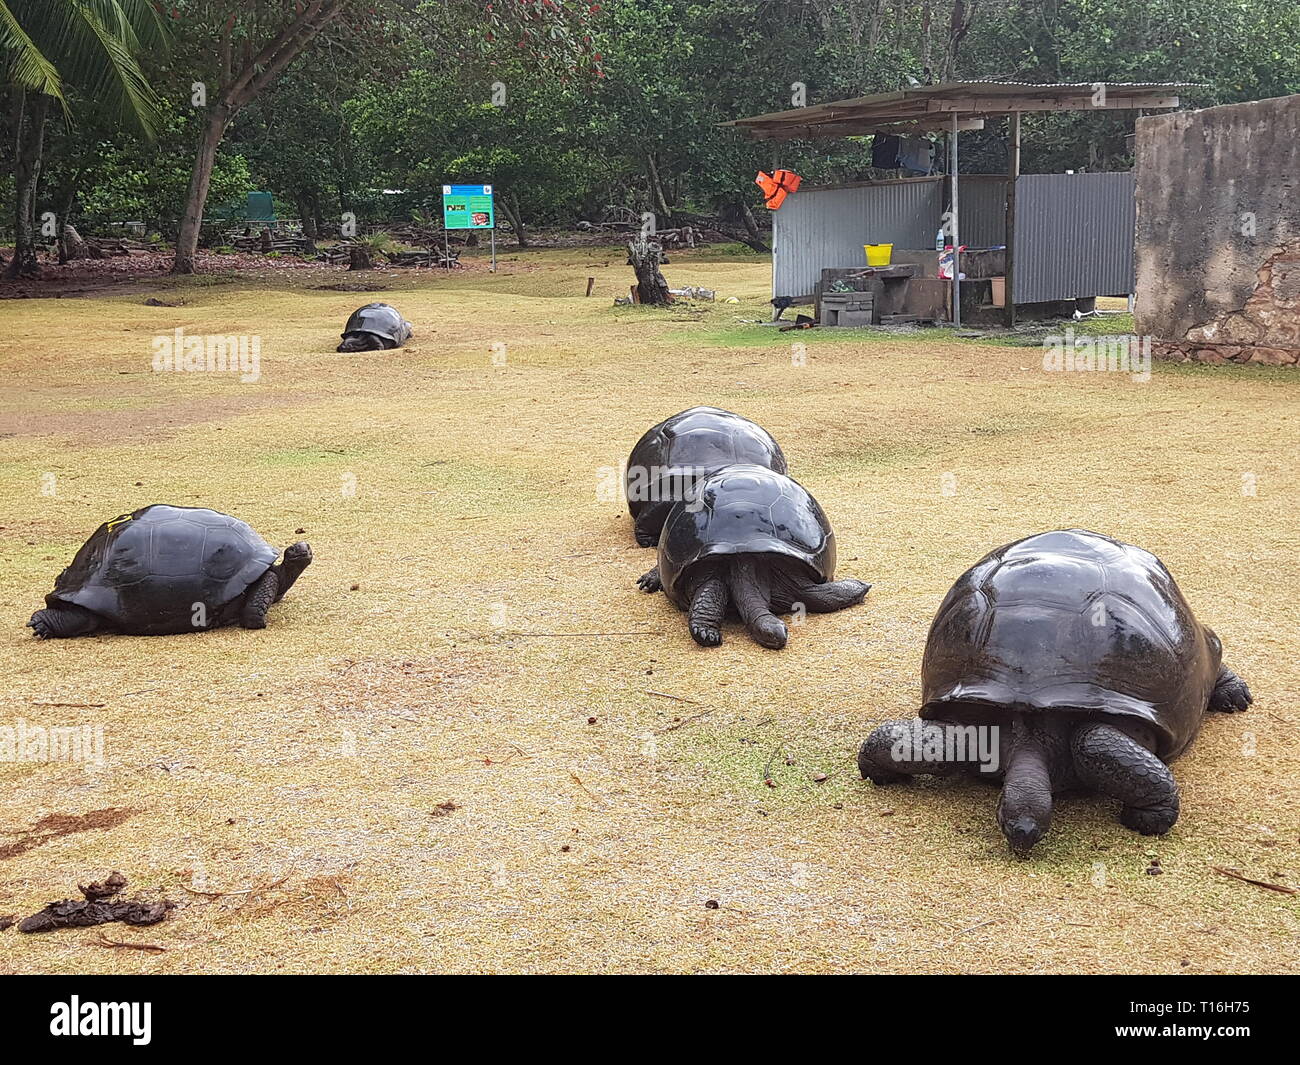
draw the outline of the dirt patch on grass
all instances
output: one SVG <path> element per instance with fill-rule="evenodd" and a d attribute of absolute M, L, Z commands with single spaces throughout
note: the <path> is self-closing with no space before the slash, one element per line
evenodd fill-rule
<path fill-rule="evenodd" d="M 90 811 L 82 815 L 52 814 L 44 816 L 29 828 L 20 832 L 6 833 L 19 837 L 13 842 L 0 845 L 0 861 L 13 858 L 58 839 L 77 833 L 95 830 L 108 830 L 123 824 L 140 811 L 128 808 L 107 808 Z"/>
<path fill-rule="evenodd" d="M 79 412 L 38 411 L 0 413 L 0 437 L 63 437 L 70 447 L 93 447 L 119 443 L 123 437 L 158 438 L 173 436 L 192 425 L 223 422 L 244 413 L 266 408 L 287 406 L 301 401 L 301 397 L 245 394 L 238 396 L 168 403 L 164 406 L 145 408 L 119 408 L 110 415 L 94 410 Z"/>

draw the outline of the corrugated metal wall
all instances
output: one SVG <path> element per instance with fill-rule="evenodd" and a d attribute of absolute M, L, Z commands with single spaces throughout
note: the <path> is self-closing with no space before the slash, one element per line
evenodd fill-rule
<path fill-rule="evenodd" d="M 962 244 L 971 248 L 999 247 L 1005 244 L 1005 222 L 1007 178 L 978 175 L 961 175 L 959 190 L 960 205 L 960 228 L 959 237 Z M 948 201 L 948 184 L 944 178 L 943 193 L 946 205 Z M 933 234 L 931 239 L 924 247 L 933 247 Z"/>
<path fill-rule="evenodd" d="M 1063 175 L 1023 175 L 1018 179 L 1014 297 L 1020 304 L 1102 295 L 1124 295 L 1134 290 L 1135 187 L 1133 173 Z M 773 296 L 809 296 L 824 269 L 865 265 L 864 243 L 893 243 L 897 248 L 930 249 L 949 200 L 946 176 L 836 187 L 804 189 L 787 199 L 774 216 Z M 1005 242 L 1006 179 L 998 176 L 962 175 L 960 239 L 967 247 L 998 247 Z"/>
<path fill-rule="evenodd" d="M 1124 295 L 1134 291 L 1135 186 L 1133 173 L 1066 175 L 1022 175 L 1017 183 L 1014 265 L 1014 298 L 1017 303 L 1030 303 L 1104 295 Z"/>
<path fill-rule="evenodd" d="M 773 295 L 798 297 L 811 294 L 823 268 L 865 266 L 864 243 L 894 243 L 898 248 L 932 249 L 946 199 L 946 178 L 940 177 L 832 188 L 802 190 L 789 197 L 773 217 L 774 233 Z"/>

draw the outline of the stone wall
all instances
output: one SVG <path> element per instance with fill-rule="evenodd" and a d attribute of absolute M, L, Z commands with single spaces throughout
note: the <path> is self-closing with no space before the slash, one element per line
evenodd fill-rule
<path fill-rule="evenodd" d="M 1287 97 L 1141 118 L 1137 122 L 1136 333 L 1153 338 L 1153 356 L 1186 360 L 1300 365 L 1300 94 Z"/>

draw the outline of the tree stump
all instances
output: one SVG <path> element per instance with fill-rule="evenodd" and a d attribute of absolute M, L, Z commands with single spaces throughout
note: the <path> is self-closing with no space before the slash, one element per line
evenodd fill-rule
<path fill-rule="evenodd" d="M 59 242 L 59 263 L 66 263 L 70 261 L 87 258 L 89 254 L 88 246 L 73 226 L 65 223 Z"/>
<path fill-rule="evenodd" d="M 349 251 L 349 271 L 371 269 L 373 265 L 369 251 L 365 245 L 352 245 Z"/>
<path fill-rule="evenodd" d="M 656 305 L 665 305 L 671 302 L 668 285 L 659 268 L 665 260 L 662 245 L 641 235 L 628 243 L 628 264 L 632 266 L 637 279 L 637 301 L 643 304 Z"/>

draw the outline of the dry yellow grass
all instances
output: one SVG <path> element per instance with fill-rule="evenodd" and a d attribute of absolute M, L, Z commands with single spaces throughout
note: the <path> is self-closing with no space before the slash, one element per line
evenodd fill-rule
<path fill-rule="evenodd" d="M 791 366 L 791 339 L 734 321 L 766 316 L 767 264 L 675 256 L 669 281 L 707 285 L 744 302 L 662 312 L 609 307 L 629 277 L 618 251 L 583 250 L 506 260 L 501 273 L 389 282 L 417 337 L 405 350 L 343 357 L 331 351 L 344 316 L 365 296 L 240 284 L 184 286 L 185 307 L 143 307 L 146 288 L 98 298 L 3 303 L 5 397 L 0 408 L 0 724 L 104 725 L 105 765 L 1 764 L 0 913 L 27 914 L 111 869 L 180 903 L 161 926 L 105 929 L 113 939 L 160 944 L 165 954 L 105 948 L 90 930 L 0 935 L 0 970 L 17 972 L 504 971 L 1295 972 L 1300 900 L 1225 878 L 1211 866 L 1298 885 L 1297 457 L 1300 375 L 1242 369 L 1157 368 L 1153 380 L 1043 373 L 1038 351 L 936 337 L 808 336 L 807 366 Z M 932 611 L 955 576 L 988 549 L 1033 531 L 1079 524 L 1159 552 L 1258 699 L 1248 715 L 1212 718 L 1176 771 L 1184 792 L 1182 819 L 1165 840 L 1132 835 L 1096 797 L 1062 801 L 1054 831 L 1027 863 L 1010 857 L 993 821 L 994 791 L 964 782 L 877 789 L 856 779 L 852 752 L 875 721 L 915 710 L 920 655 Z M 668 602 L 633 587 L 652 554 L 634 548 L 622 505 L 597 499 L 598 481 L 655 419 L 700 401 L 738 410 L 770 427 L 838 527 L 842 572 L 876 582 L 865 606 L 807 621 L 783 653 L 763 652 L 732 625 L 720 650 L 697 649 Z M 208 505 L 240 515 L 280 546 L 304 527 L 317 559 L 262 631 L 36 643 L 22 627 L 61 567 L 99 521 L 149 502 Z M 262 335 L 261 381 L 150 372 L 149 336 L 174 329 Z M 590 273 L 600 298 L 581 298 Z"/>

